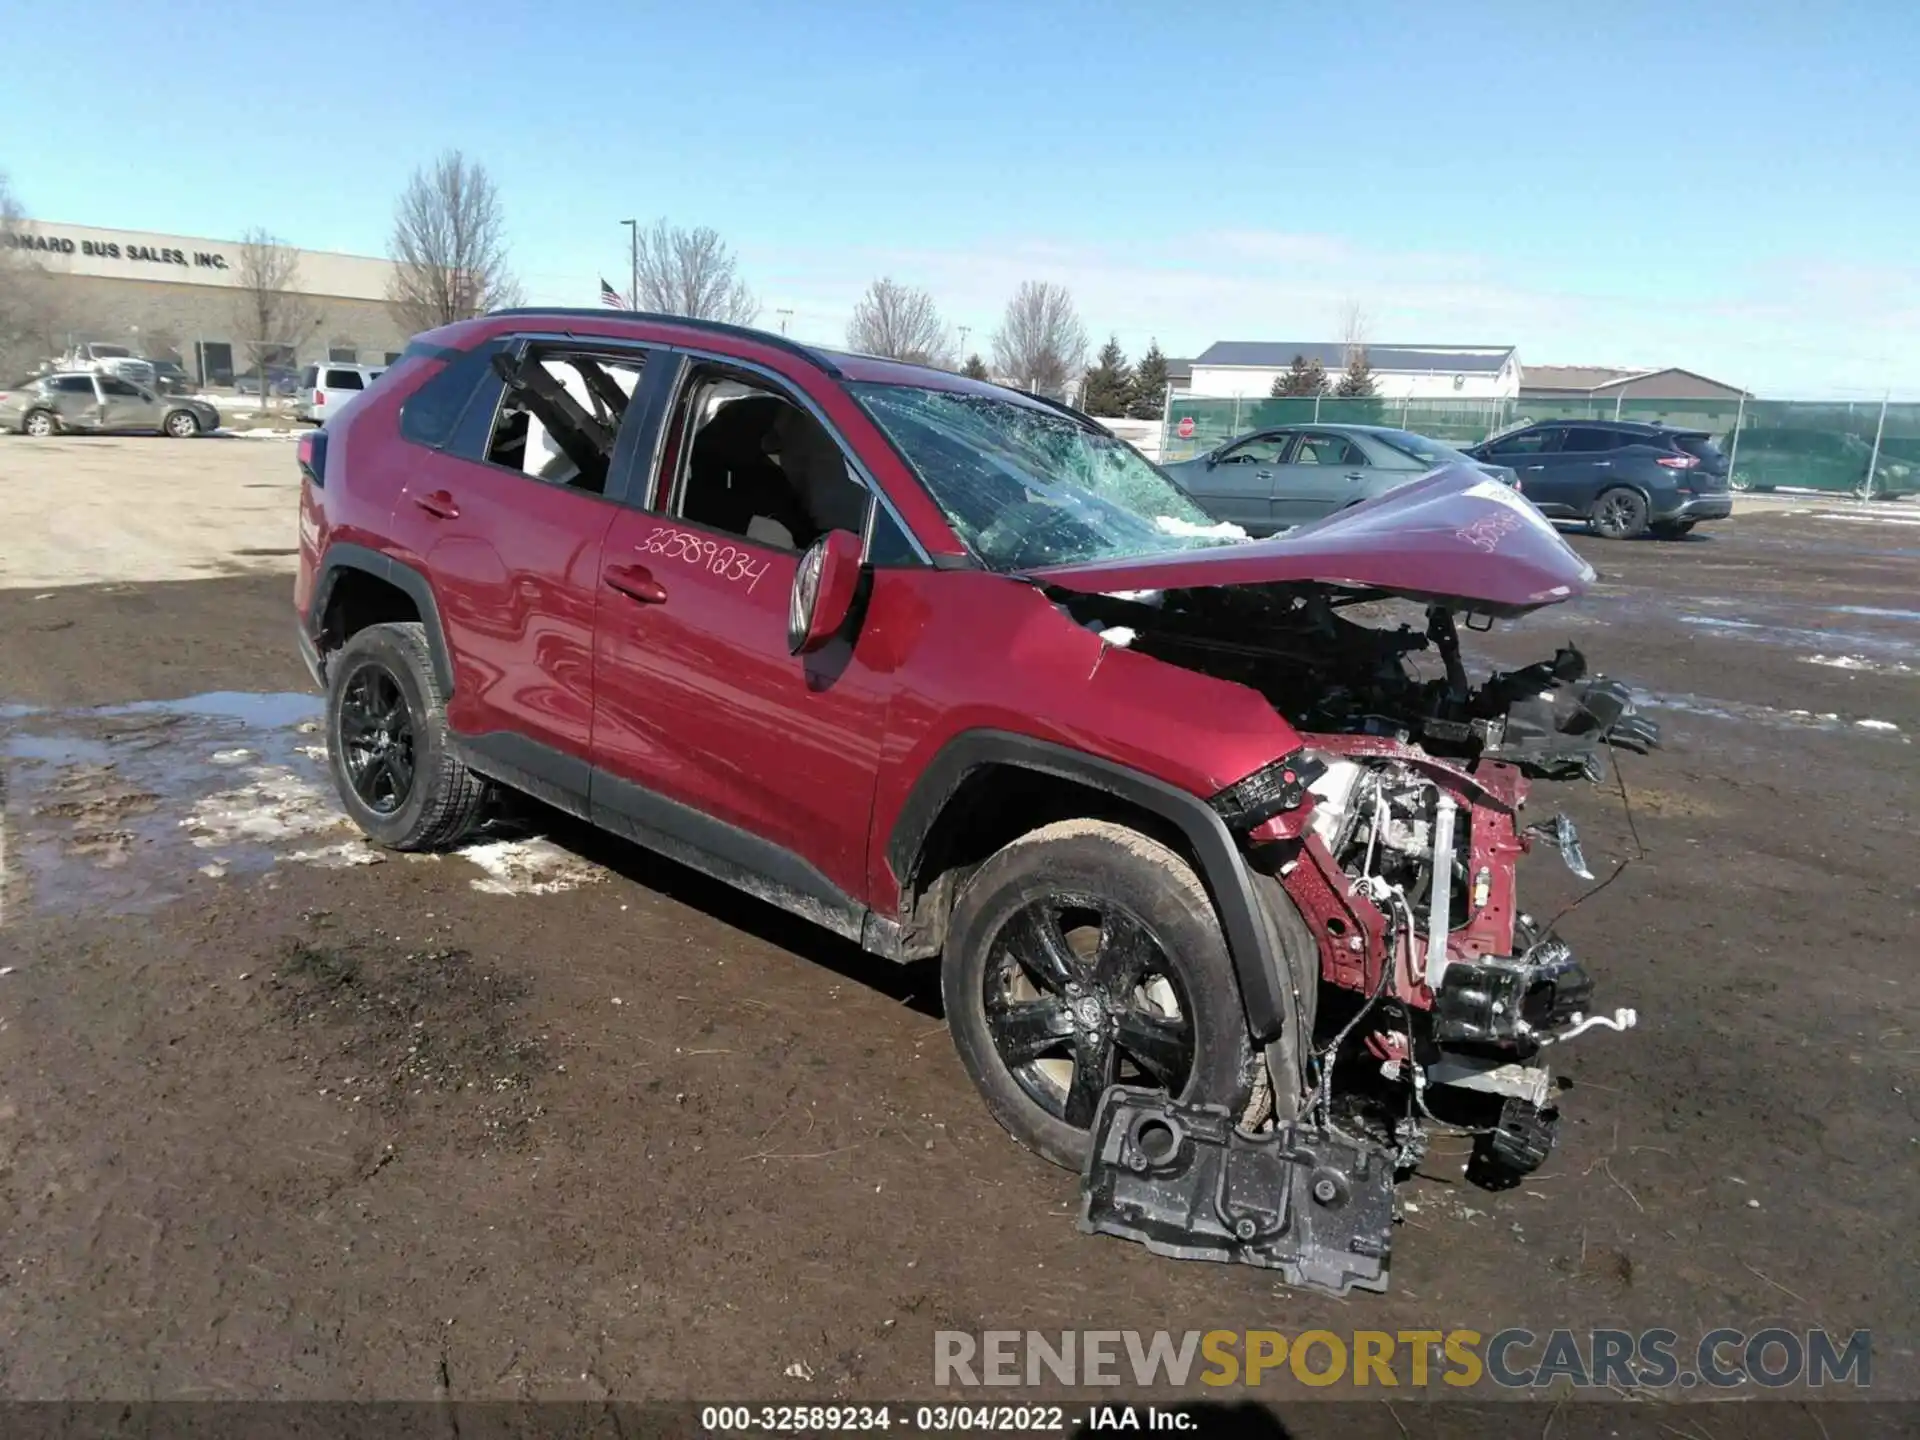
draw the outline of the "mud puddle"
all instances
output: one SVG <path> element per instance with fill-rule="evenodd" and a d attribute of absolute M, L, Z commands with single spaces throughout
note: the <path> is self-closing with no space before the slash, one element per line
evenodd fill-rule
<path fill-rule="evenodd" d="M 142 913 L 186 897 L 195 884 L 257 874 L 285 862 L 344 868 L 387 862 L 438 863 L 440 856 L 398 856 L 369 844 L 341 811 L 327 765 L 317 696 L 215 692 L 178 700 L 64 710 L 0 707 L 0 849 L 14 902 L 56 912 Z M 554 893 L 599 879 L 605 872 L 502 817 L 472 847 L 471 886 L 486 893 L 516 896 Z"/>

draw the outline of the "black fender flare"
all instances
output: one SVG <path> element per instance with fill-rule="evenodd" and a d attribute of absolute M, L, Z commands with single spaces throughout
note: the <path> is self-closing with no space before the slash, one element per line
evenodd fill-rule
<path fill-rule="evenodd" d="M 907 881 L 945 804 L 971 772 L 988 765 L 1009 765 L 1083 783 L 1161 818 L 1180 829 L 1201 867 L 1201 877 L 1217 908 L 1252 1036 L 1262 1045 L 1282 1034 L 1291 1011 L 1286 966 L 1276 952 L 1243 856 L 1222 818 L 1206 801 L 1164 781 L 1101 758 L 1046 741 L 1006 731 L 977 729 L 963 732 L 945 743 L 916 781 L 895 822 L 887 846 L 887 858 L 895 876 Z"/>
<path fill-rule="evenodd" d="M 318 651 L 323 627 L 335 584 L 343 572 L 356 571 L 368 574 L 403 591 L 413 601 L 423 623 L 435 677 L 443 695 L 451 696 L 454 688 L 452 666 L 434 594 L 426 577 L 414 568 L 372 548 L 348 542 L 330 544 L 321 561 L 305 624 L 305 637 L 322 658 L 322 673 L 318 676 L 324 683 L 324 652 Z"/>

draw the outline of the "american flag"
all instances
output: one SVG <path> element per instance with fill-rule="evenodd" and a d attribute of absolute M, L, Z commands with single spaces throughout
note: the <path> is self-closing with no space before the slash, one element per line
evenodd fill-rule
<path fill-rule="evenodd" d="M 601 302 L 606 307 L 618 309 L 630 308 L 624 298 L 603 277 L 600 284 Z"/>

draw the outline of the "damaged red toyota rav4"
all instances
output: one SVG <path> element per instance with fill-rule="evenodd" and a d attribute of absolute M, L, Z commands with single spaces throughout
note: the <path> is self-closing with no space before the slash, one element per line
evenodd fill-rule
<path fill-rule="evenodd" d="M 946 1014 L 964 1066 L 1002 1126 L 1047 1160 L 1085 1171 L 1085 1226 L 1177 1254 L 1246 1261 L 1331 1290 L 1384 1287 L 1394 1180 L 1440 1122 L 1476 1130 L 1480 1173 L 1497 1185 L 1537 1167 L 1552 1145 L 1551 1048 L 1596 1024 L 1625 1028 L 1632 1013 L 1595 1014 L 1585 971 L 1521 912 L 1515 864 L 1541 835 L 1582 868 L 1571 826 L 1523 820 L 1528 776 L 1596 776 L 1606 747 L 1654 743 L 1620 684 L 1587 678 L 1578 651 L 1471 683 L 1455 625 L 1523 613 L 1579 595 L 1594 573 L 1523 499 L 1471 469 L 1445 470 L 1275 540 L 1225 541 L 1156 468 L 1093 421 L 1047 400 L 927 368 L 818 350 L 733 326 L 604 311 L 504 311 L 421 335 L 383 379 L 301 444 L 299 641 L 327 696 L 327 751 L 343 805 L 370 838 L 401 850 L 452 846 L 484 823 L 497 786 L 532 794 L 900 961 L 940 957 Z"/>

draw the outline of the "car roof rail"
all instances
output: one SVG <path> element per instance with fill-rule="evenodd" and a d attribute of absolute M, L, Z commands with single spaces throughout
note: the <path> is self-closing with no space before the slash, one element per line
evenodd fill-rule
<path fill-rule="evenodd" d="M 803 359 L 834 379 L 844 378 L 840 369 L 820 352 L 782 335 L 731 323 L 663 313 L 598 307 L 536 307 L 505 307 L 489 311 L 488 318 L 512 316 L 587 318 L 599 319 L 614 318 L 674 325 L 767 344 Z"/>

